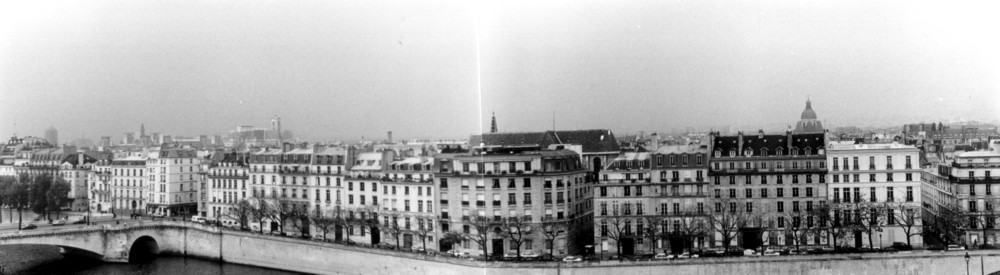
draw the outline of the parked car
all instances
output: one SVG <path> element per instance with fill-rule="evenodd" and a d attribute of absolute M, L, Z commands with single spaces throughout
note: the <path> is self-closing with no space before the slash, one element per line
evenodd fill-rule
<path fill-rule="evenodd" d="M 416 246 L 412 246 L 411 249 L 414 252 L 424 252 L 424 247 L 421 245 L 414 245 Z"/>
<path fill-rule="evenodd" d="M 912 246 L 907 244 L 903 242 L 895 242 L 890 246 L 893 248 L 900 251 L 911 250 L 912 250 Z"/>
<path fill-rule="evenodd" d="M 86 219 L 85 218 L 81 218 L 81 219 L 76 220 L 71 223 L 73 224 L 84 224 L 86 223 Z"/>
<path fill-rule="evenodd" d="M 779 251 L 777 250 L 771 249 L 767 249 L 761 254 L 764 256 L 779 256 L 781 255 Z"/>
<path fill-rule="evenodd" d="M 654 256 L 653 260 L 668 260 L 673 259 L 673 255 L 671 255 L 664 253 L 659 253 L 655 255 Z"/>
<path fill-rule="evenodd" d="M 192 222 L 199 223 L 205 223 L 206 220 L 205 217 L 199 216 L 192 216 L 191 219 Z"/>
<path fill-rule="evenodd" d="M 719 257 L 724 256 L 724 251 L 719 249 L 712 249 L 710 250 L 706 250 L 702 252 L 701 251 L 701 256 L 706 257 Z"/>
<path fill-rule="evenodd" d="M 539 255 L 531 251 L 526 251 L 521 253 L 522 258 L 529 260 L 537 260 L 539 257 Z"/>
<path fill-rule="evenodd" d="M 51 224 L 54 226 L 60 226 L 68 224 L 66 220 L 56 220 Z"/>
<path fill-rule="evenodd" d="M 743 255 L 746 256 L 761 256 L 758 252 L 752 249 L 746 249 L 743 251 Z"/>
<path fill-rule="evenodd" d="M 689 253 L 690 252 L 685 252 L 677 256 L 677 258 L 687 259 L 692 258 L 698 258 L 699 256 L 700 255 Z"/>
<path fill-rule="evenodd" d="M 965 250 L 965 248 L 961 246 L 957 245 L 948 245 L 946 248 L 947 251 L 958 251 Z"/>
<path fill-rule="evenodd" d="M 517 258 L 517 252 L 515 251 L 509 251 L 503 255 L 503 259 L 506 260 L 512 260 Z"/>
<path fill-rule="evenodd" d="M 24 226 L 23 225 L 22 230 L 24 230 L 36 229 L 38 227 L 34 224 L 29 224 Z"/>
<path fill-rule="evenodd" d="M 446 254 L 456 257 L 468 257 L 470 253 L 466 252 L 462 252 L 456 249 L 452 249 L 454 250 L 447 251 Z"/>
<path fill-rule="evenodd" d="M 568 256 L 564 258 L 561 260 L 564 262 L 582 262 L 583 260 L 583 258 L 579 256 Z"/>
<path fill-rule="evenodd" d="M 789 250 L 787 254 L 790 255 L 799 255 L 806 254 L 806 251 L 804 250 L 793 249 Z"/>

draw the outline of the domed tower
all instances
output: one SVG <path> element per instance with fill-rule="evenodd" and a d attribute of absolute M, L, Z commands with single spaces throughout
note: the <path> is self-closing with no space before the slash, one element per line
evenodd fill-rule
<path fill-rule="evenodd" d="M 806 106 L 805 110 L 804 110 L 801 115 L 800 119 L 792 133 L 823 133 L 824 129 L 821 123 L 817 118 L 815 111 L 811 108 L 811 100 L 807 99 Z"/>

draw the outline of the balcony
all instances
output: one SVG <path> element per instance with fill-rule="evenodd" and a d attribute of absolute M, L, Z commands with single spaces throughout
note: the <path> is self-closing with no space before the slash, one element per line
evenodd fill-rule
<path fill-rule="evenodd" d="M 949 179 L 952 183 L 967 184 L 989 184 L 1000 183 L 1000 178 L 986 177 L 960 177 L 950 176 Z"/>

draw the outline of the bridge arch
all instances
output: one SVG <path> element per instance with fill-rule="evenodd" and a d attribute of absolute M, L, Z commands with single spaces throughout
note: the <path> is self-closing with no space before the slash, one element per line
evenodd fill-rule
<path fill-rule="evenodd" d="M 135 263 L 148 262 L 156 258 L 159 253 L 159 246 L 156 240 L 150 236 L 144 235 L 133 241 L 130 247 L 128 255 L 128 262 Z"/>

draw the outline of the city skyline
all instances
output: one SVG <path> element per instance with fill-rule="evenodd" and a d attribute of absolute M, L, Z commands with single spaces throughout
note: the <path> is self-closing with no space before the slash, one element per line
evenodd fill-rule
<path fill-rule="evenodd" d="M 828 129 L 843 126 L 879 126 L 918 122 L 972 120 L 991 121 L 1000 116 L 1000 97 L 995 39 L 982 35 L 996 21 L 982 11 L 925 4 L 897 5 L 859 2 L 854 5 L 808 5 L 785 2 L 728 5 L 719 3 L 591 3 L 561 6 L 560 2 L 470 5 L 445 2 L 404 3 L 391 8 L 356 2 L 283 4 L 260 2 L 234 7 L 195 3 L 154 2 L 149 4 L 100 2 L 81 6 L 32 4 L 7 10 L 1 34 L 0 55 L 10 57 L 0 64 L 0 134 L 39 135 L 53 125 L 66 142 L 81 137 L 119 136 L 145 122 L 152 131 L 179 135 L 220 134 L 242 125 L 265 127 L 272 115 L 282 116 L 286 128 L 305 140 L 380 138 L 389 130 L 404 138 L 463 138 L 489 129 L 491 113 L 496 113 L 500 132 L 598 128 L 630 132 L 725 126 L 775 128 L 795 123 L 807 97 Z"/>

